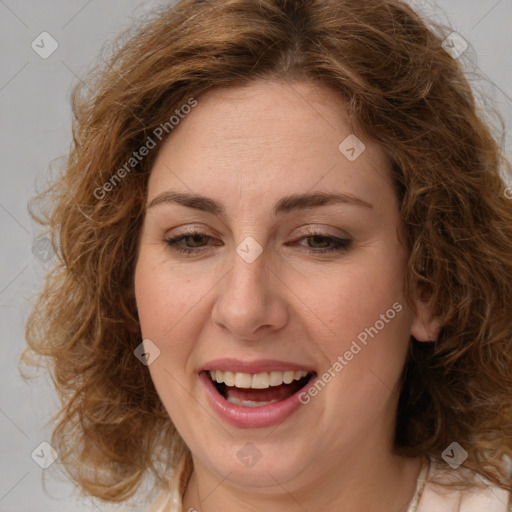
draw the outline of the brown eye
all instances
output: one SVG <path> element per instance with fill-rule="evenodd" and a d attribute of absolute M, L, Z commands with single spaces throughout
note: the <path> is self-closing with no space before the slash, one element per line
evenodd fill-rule
<path fill-rule="evenodd" d="M 329 236 L 324 234 L 318 234 L 314 233 L 300 238 L 299 241 L 304 240 L 308 240 L 309 244 L 305 247 L 310 253 L 315 254 L 348 250 L 352 243 L 352 240 Z M 165 243 L 175 251 L 179 253 L 186 254 L 198 253 L 202 251 L 202 248 L 207 246 L 207 243 L 212 237 L 203 233 L 193 231 L 171 238 L 166 238 Z M 185 246 L 181 244 L 185 240 Z"/>

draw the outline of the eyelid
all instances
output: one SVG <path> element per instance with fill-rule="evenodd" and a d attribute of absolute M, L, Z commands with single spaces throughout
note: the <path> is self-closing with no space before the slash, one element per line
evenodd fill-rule
<path fill-rule="evenodd" d="M 309 225 L 304 228 L 304 230 L 299 232 L 302 235 L 309 235 L 307 234 L 322 236 L 328 236 L 336 238 L 344 238 L 344 237 L 352 239 L 354 237 L 347 232 L 338 228 L 334 228 L 321 225 L 314 226 Z M 337 229 L 337 233 L 332 233 L 328 230 L 334 230 L 332 229 Z"/>
<path fill-rule="evenodd" d="M 187 224 L 187 225 L 180 226 L 176 228 L 173 228 L 165 232 L 165 237 L 174 237 L 179 236 L 185 234 L 193 233 L 204 234 L 212 237 L 217 236 L 213 234 L 211 229 L 210 229 L 205 226 L 199 226 L 191 225 Z"/>
<path fill-rule="evenodd" d="M 346 252 L 352 247 L 354 241 L 352 237 L 341 237 L 330 234 L 318 228 L 312 228 L 311 226 L 293 240 L 284 245 L 297 245 L 303 248 L 301 249 L 309 254 L 316 256 Z M 211 249 L 211 245 L 195 247 L 180 247 L 179 243 L 188 238 L 198 235 L 208 239 L 218 239 L 210 235 L 202 229 L 197 227 L 190 227 L 180 234 L 175 234 L 174 236 L 164 237 L 164 241 L 170 250 L 181 256 L 190 255 L 194 256 L 208 253 Z M 301 245 L 296 243 L 313 237 L 324 238 L 330 240 L 330 247 L 326 248 L 314 248 Z M 211 244 L 214 246 L 219 244 Z"/>
<path fill-rule="evenodd" d="M 307 225 L 303 230 L 299 232 L 301 236 L 307 235 L 326 236 L 337 238 L 348 238 L 353 239 L 353 236 L 346 232 L 339 229 L 320 225 L 314 227 L 310 225 Z M 186 225 L 174 228 L 180 230 L 171 234 L 166 231 L 165 237 L 177 237 L 186 234 L 195 233 L 208 236 L 212 238 L 218 237 L 219 235 L 211 232 L 213 231 L 205 226 Z M 330 233 L 328 229 L 337 229 L 338 233 Z M 300 230 L 303 226 L 299 226 L 296 230 Z"/>

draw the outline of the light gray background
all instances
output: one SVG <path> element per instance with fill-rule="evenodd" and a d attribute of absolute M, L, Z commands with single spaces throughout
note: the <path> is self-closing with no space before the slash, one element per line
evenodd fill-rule
<path fill-rule="evenodd" d="M 140 15 L 163 2 L 128 0 L 46 0 L 0 0 L 0 153 L 1 157 L 0 206 L 1 257 L 0 272 L 0 331 L 2 336 L 0 366 L 0 512 L 50 512 L 128 510 L 128 505 L 107 505 L 89 498 L 79 499 L 69 480 L 57 472 L 58 461 L 44 471 L 31 459 L 31 453 L 42 441 L 49 440 L 51 427 L 47 423 L 56 409 L 56 399 L 47 377 L 27 383 L 19 376 L 18 359 L 24 344 L 24 326 L 30 306 L 30 298 L 41 285 L 46 265 L 31 249 L 39 230 L 28 215 L 27 202 L 37 187 L 41 188 L 49 177 L 49 165 L 53 159 L 65 155 L 71 143 L 69 93 L 71 87 L 95 60 L 103 43 L 111 39 Z M 469 42 L 477 60 L 475 70 L 488 78 L 475 84 L 489 96 L 506 121 L 507 138 L 505 142 L 509 159 L 511 155 L 510 125 L 512 121 L 512 48 L 512 0 L 411 0 L 411 4 L 437 20 L 449 25 Z M 31 49 L 31 42 L 43 31 L 49 32 L 60 46 L 49 58 L 43 59 Z M 47 492 L 43 491 L 42 472 L 46 472 Z"/>

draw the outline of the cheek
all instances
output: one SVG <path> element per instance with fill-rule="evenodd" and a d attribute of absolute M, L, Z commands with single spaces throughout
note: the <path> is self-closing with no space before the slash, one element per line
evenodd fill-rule
<path fill-rule="evenodd" d="M 158 256 L 151 251 L 142 249 L 136 266 L 134 280 L 136 302 L 143 336 L 158 339 L 163 341 L 178 323 L 178 319 L 184 319 L 188 311 L 193 312 L 191 305 L 197 301 L 197 289 L 189 279 L 180 278 L 180 272 L 173 269 L 168 263 L 159 260 Z"/>
<path fill-rule="evenodd" d="M 180 422 L 179 404 L 186 400 L 186 394 L 179 383 L 184 382 L 184 375 L 191 348 L 189 340 L 194 339 L 184 331 L 190 314 L 189 303 L 191 299 L 181 288 L 176 273 L 168 270 L 158 259 L 157 255 L 147 248 L 142 248 L 136 265 L 134 278 L 135 294 L 140 325 L 143 339 L 148 339 L 157 346 L 160 352 L 158 357 L 147 367 L 159 395 L 168 413 L 173 416 L 172 421 Z M 174 292 L 176 288 L 180 288 L 180 293 Z"/>
<path fill-rule="evenodd" d="M 182 378 L 185 374 L 190 373 L 195 360 L 192 356 L 207 314 L 207 294 L 212 285 L 204 275 L 184 275 L 182 270 L 175 268 L 156 251 L 144 246 L 141 250 L 135 271 L 134 284 L 139 320 L 143 339 L 150 339 L 160 349 L 160 357 L 149 368 L 157 387 L 163 381 L 169 381 L 170 375 Z"/>
<path fill-rule="evenodd" d="M 330 329 L 329 336 L 322 339 L 331 360 L 350 347 L 351 341 L 356 339 L 359 334 L 372 327 L 377 323 L 380 338 L 387 338 L 391 344 L 402 337 L 411 319 L 407 316 L 403 287 L 406 260 L 396 254 L 391 257 L 382 251 L 373 255 L 365 261 L 359 261 L 355 264 L 343 268 L 330 275 L 323 283 L 317 280 L 316 302 L 318 311 Z"/>
<path fill-rule="evenodd" d="M 406 261 L 405 255 L 394 250 L 374 254 L 370 261 L 361 261 L 344 272 L 332 276 L 329 287 L 323 286 L 320 293 L 325 297 L 320 305 L 331 331 L 328 337 L 320 338 L 316 337 L 316 341 L 331 366 L 323 370 L 330 372 L 325 378 L 331 391 L 325 395 L 325 400 L 332 403 L 328 408 L 336 418 L 343 411 L 349 411 L 370 425 L 392 397 L 393 389 L 399 380 L 406 357 L 412 321 L 412 315 L 406 304 L 403 292 L 403 284 Z"/>
<path fill-rule="evenodd" d="M 170 294 L 164 292 L 165 286 L 158 268 L 151 264 L 150 259 L 143 252 L 140 256 L 136 266 L 134 283 L 135 285 L 135 294 L 139 319 L 141 326 L 142 334 L 144 338 L 156 339 L 161 337 L 161 333 L 165 327 L 165 323 L 167 322 L 166 311 L 172 311 L 170 301 Z"/>

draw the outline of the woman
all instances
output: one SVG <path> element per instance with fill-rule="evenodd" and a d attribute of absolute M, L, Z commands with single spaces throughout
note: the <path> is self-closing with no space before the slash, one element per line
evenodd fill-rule
<path fill-rule="evenodd" d="M 85 492 L 109 501 L 123 501 L 135 493 L 149 472 L 156 477 L 154 511 L 282 510 L 421 511 L 506 511 L 510 503 L 512 438 L 512 325 L 508 313 L 512 295 L 512 204 L 499 170 L 511 171 L 490 129 L 477 115 L 474 98 L 458 61 L 444 49 L 442 28 L 427 24 L 404 3 L 394 0 L 250 1 L 249 0 L 184 1 L 159 13 L 128 38 L 87 86 L 94 96 L 74 94 L 74 145 L 61 180 L 54 187 L 48 222 L 62 262 L 50 275 L 26 329 L 31 352 L 46 356 L 63 402 L 52 442 L 71 477 Z"/>

